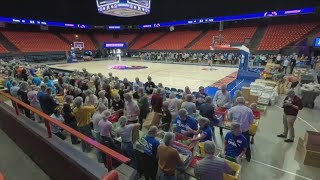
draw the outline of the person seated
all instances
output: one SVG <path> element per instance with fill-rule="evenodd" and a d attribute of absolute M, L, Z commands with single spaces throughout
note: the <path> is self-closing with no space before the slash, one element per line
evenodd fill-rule
<path fill-rule="evenodd" d="M 204 144 L 205 157 L 201 160 L 197 162 L 194 171 L 195 176 L 201 179 L 202 180 L 223 180 L 224 173 L 230 173 L 232 170 L 230 166 L 222 159 L 215 156 L 216 146 L 214 142 L 212 141 L 205 141 Z"/>
<path fill-rule="evenodd" d="M 231 132 L 228 132 L 225 137 L 223 145 L 223 149 L 221 153 L 221 157 L 226 158 L 231 158 L 235 159 L 235 161 L 239 163 L 241 159 L 245 154 L 247 149 L 248 143 L 246 139 L 242 134 L 240 124 L 236 123 L 232 123 L 231 126 Z"/>
<path fill-rule="evenodd" d="M 191 130 L 193 129 L 188 128 L 188 131 L 193 134 L 196 135 L 200 134 L 200 136 L 193 138 L 188 141 L 193 142 L 200 141 L 198 142 L 212 141 L 212 130 L 210 126 L 210 120 L 206 118 L 203 117 L 199 119 L 199 126 L 200 126 L 199 130 L 195 131 Z"/>
<path fill-rule="evenodd" d="M 188 115 L 186 110 L 184 109 L 180 109 L 178 113 L 178 116 L 174 119 L 173 123 L 175 126 L 176 127 L 172 130 L 176 133 L 179 133 L 189 137 L 193 137 L 193 133 L 191 133 L 188 131 L 188 127 L 189 128 L 195 131 L 198 130 L 198 126 L 196 120 L 192 117 Z"/>

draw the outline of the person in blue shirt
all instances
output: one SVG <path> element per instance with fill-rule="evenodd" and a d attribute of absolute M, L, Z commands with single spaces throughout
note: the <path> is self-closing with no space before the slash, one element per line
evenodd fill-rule
<path fill-rule="evenodd" d="M 47 87 L 46 84 L 45 85 L 44 83 L 40 85 L 40 90 L 37 95 L 38 101 L 39 99 L 39 102 L 42 97 L 46 92 Z"/>
<path fill-rule="evenodd" d="M 12 86 L 12 82 L 13 78 L 12 77 L 8 77 L 5 82 L 5 87 L 8 89 L 9 93 Z"/>
<path fill-rule="evenodd" d="M 189 116 L 186 109 L 180 109 L 178 113 L 178 115 L 173 122 L 173 123 L 175 126 L 175 133 L 179 133 L 189 137 L 193 137 L 193 133 L 190 133 L 190 129 L 194 130 L 194 131 L 198 130 L 198 125 L 196 121 L 193 117 Z"/>
<path fill-rule="evenodd" d="M 31 79 L 32 84 L 37 85 L 35 86 L 40 86 L 41 82 L 41 81 L 38 77 L 30 76 L 29 77 L 30 81 Z"/>
<path fill-rule="evenodd" d="M 31 65 L 29 68 L 29 74 L 32 76 L 36 76 L 36 74 L 34 69 Z"/>
<path fill-rule="evenodd" d="M 200 134 L 200 136 L 193 138 L 188 141 L 192 142 L 199 141 L 199 142 L 212 141 L 212 129 L 210 127 L 210 120 L 207 118 L 203 117 L 199 119 L 199 125 L 200 127 L 198 131 L 193 131 L 193 130 L 189 128 L 189 131 L 195 135 Z"/>
<path fill-rule="evenodd" d="M 147 180 L 152 179 L 150 180 L 155 180 L 156 178 L 158 168 L 158 164 L 156 156 L 157 154 L 157 150 L 160 143 L 155 137 L 158 131 L 158 128 L 155 126 L 151 126 L 148 131 L 147 136 L 143 139 L 145 139 L 146 143 L 144 150 L 145 156 L 144 162 L 143 164 L 145 165 L 144 170 L 145 179 Z"/>
<path fill-rule="evenodd" d="M 199 109 L 202 104 L 205 103 L 205 99 L 208 95 L 204 92 L 204 87 L 202 86 L 199 87 L 199 92 L 195 94 L 195 101 L 197 109 Z"/>
<path fill-rule="evenodd" d="M 49 80 L 49 77 L 47 76 L 45 76 L 43 82 L 44 80 L 44 82 L 47 86 L 47 88 L 51 88 L 52 92 L 52 94 L 56 94 L 56 89 L 54 85 L 53 86 L 53 81 Z"/>
<path fill-rule="evenodd" d="M 237 161 L 235 162 L 240 162 L 241 159 L 243 155 L 245 155 L 247 149 L 248 143 L 246 139 L 242 134 L 240 124 L 236 123 L 232 123 L 231 126 L 231 132 L 228 132 L 225 137 L 223 149 L 221 155 L 223 158 L 230 157 L 235 159 Z"/>

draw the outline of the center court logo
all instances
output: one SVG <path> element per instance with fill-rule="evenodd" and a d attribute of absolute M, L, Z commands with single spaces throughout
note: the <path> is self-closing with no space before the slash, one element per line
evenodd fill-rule
<path fill-rule="evenodd" d="M 136 70 L 149 68 L 146 66 L 131 66 L 119 65 L 115 65 L 117 66 L 112 66 L 111 69 L 120 70 Z"/>

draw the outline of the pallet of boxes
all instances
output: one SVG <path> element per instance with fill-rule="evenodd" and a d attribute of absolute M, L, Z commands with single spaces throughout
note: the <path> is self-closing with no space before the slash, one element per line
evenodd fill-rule
<path fill-rule="evenodd" d="M 316 167 L 320 168 L 320 134 L 319 132 L 307 131 L 305 135 L 304 139 L 300 138 L 299 139 L 296 151 L 296 160 L 300 162 L 305 165 Z"/>

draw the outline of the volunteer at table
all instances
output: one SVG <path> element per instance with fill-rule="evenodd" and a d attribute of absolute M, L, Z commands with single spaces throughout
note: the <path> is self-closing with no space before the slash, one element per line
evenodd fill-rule
<path fill-rule="evenodd" d="M 210 120 L 206 118 L 203 117 L 199 119 L 199 123 L 200 129 L 196 131 L 192 130 L 193 129 L 188 128 L 188 131 L 192 134 L 196 135 L 200 134 L 200 136 L 198 137 L 193 138 L 188 141 L 192 142 L 199 141 L 199 142 L 212 141 L 212 129 L 210 127 Z"/>
<path fill-rule="evenodd" d="M 282 79 L 286 82 L 291 83 L 290 89 L 294 89 L 299 83 L 299 78 L 292 75 L 287 75 L 289 76 L 286 76 Z"/>
<path fill-rule="evenodd" d="M 180 109 L 178 112 L 178 116 L 174 119 L 173 123 L 175 127 L 173 129 L 175 133 L 179 133 L 185 135 L 189 137 L 193 137 L 193 133 L 191 133 L 188 131 L 188 127 L 189 128 L 195 131 L 198 130 L 198 126 L 196 120 L 192 117 L 188 115 L 186 110 L 184 109 Z"/>
<path fill-rule="evenodd" d="M 240 124 L 234 123 L 232 123 L 231 126 L 231 132 L 228 132 L 225 137 L 221 154 L 222 157 L 226 158 L 226 156 L 236 159 L 237 162 L 240 162 L 240 159 L 245 155 L 247 148 L 248 144 L 247 139 L 243 136 L 241 131 Z"/>
<path fill-rule="evenodd" d="M 223 180 L 224 173 L 230 173 L 232 170 L 230 166 L 222 159 L 215 156 L 216 144 L 212 141 L 205 141 L 204 144 L 205 157 L 202 160 L 198 161 L 194 169 L 194 173 L 196 177 L 200 178 L 202 180 Z"/>
<path fill-rule="evenodd" d="M 155 137 L 158 131 L 158 128 L 155 126 L 151 126 L 148 131 L 147 136 L 144 138 L 146 142 L 146 145 L 144 149 L 145 156 L 144 163 L 145 167 L 144 170 L 145 180 L 156 180 L 156 176 L 158 168 L 158 164 L 156 156 L 157 154 L 157 150 L 160 143 Z"/>

